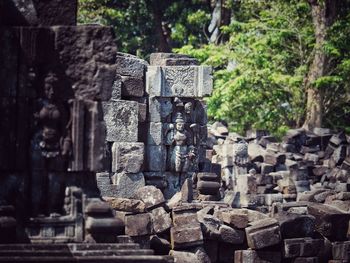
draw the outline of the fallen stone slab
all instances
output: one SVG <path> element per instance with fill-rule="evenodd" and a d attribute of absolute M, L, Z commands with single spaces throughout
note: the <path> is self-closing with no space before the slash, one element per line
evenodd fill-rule
<path fill-rule="evenodd" d="M 342 241 L 347 239 L 350 216 L 350 213 L 346 213 L 334 207 L 328 205 L 313 203 L 308 203 L 308 213 L 315 217 L 315 227 L 318 232 L 332 241 L 336 240 L 337 241 Z"/>
<path fill-rule="evenodd" d="M 334 260 L 343 260 L 348 262 L 350 259 L 350 241 L 346 241 L 344 242 L 334 242 L 332 245 L 332 255 Z"/>
<path fill-rule="evenodd" d="M 145 212 L 146 208 L 145 203 L 140 200 L 124 198 L 119 198 L 107 197 L 109 198 L 104 198 L 114 210 L 127 212 L 136 213 L 141 213 Z"/>
<path fill-rule="evenodd" d="M 234 262 L 237 263 L 278 263 L 282 262 L 281 256 L 281 252 L 269 251 L 265 251 L 245 250 L 237 250 L 236 252 L 235 250 Z"/>
<path fill-rule="evenodd" d="M 145 204 L 147 209 L 151 210 L 153 208 L 157 206 L 161 205 L 165 203 L 165 200 L 163 195 L 161 191 L 154 186 L 148 185 L 150 186 L 145 186 L 138 189 L 135 193 L 133 197 L 136 199 L 142 200 Z"/>
<path fill-rule="evenodd" d="M 125 218 L 125 234 L 131 236 L 141 236 L 148 235 L 152 234 L 153 229 L 152 226 L 152 221 L 151 214 L 149 213 L 144 213 L 140 214 L 132 215 L 127 215 Z"/>
<path fill-rule="evenodd" d="M 198 205 L 194 204 L 184 204 L 180 206 L 178 206 L 173 208 L 172 215 L 173 222 L 174 226 L 181 226 L 185 225 L 198 223 L 197 211 L 200 210 L 201 206 L 199 209 Z"/>
<path fill-rule="evenodd" d="M 324 248 L 324 241 L 323 239 L 301 238 L 296 238 L 294 239 L 286 239 L 282 242 L 284 242 L 283 253 L 284 258 L 309 257 L 313 257 L 318 255 Z"/>
<path fill-rule="evenodd" d="M 219 229 L 219 233 L 220 241 L 237 245 L 239 244 L 243 244 L 245 240 L 245 232 L 242 230 L 234 229 L 226 225 L 221 225 Z"/>
<path fill-rule="evenodd" d="M 250 226 L 245 229 L 248 245 L 251 249 L 259 249 L 275 245 L 281 243 L 281 236 L 280 229 L 277 219 L 268 218 L 258 221 L 252 222 Z"/>
<path fill-rule="evenodd" d="M 169 214 L 167 213 L 163 207 L 159 207 L 155 209 L 154 209 L 151 211 L 153 227 L 154 233 L 160 233 L 164 232 L 169 229 L 172 225 L 172 221 Z"/>
<path fill-rule="evenodd" d="M 195 224 L 191 224 L 180 226 L 176 226 L 171 228 L 170 233 L 171 245 L 172 249 L 180 249 L 192 247 L 202 245 L 203 243 L 203 237 L 201 227 L 199 223 Z"/>

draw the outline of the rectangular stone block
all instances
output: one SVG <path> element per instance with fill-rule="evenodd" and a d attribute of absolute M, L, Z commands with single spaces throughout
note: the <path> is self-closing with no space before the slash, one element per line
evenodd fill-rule
<path fill-rule="evenodd" d="M 146 90 L 150 96 L 169 97 L 189 97 L 187 98 L 203 97 L 211 94 L 212 88 L 212 72 L 211 67 L 205 66 L 175 66 L 177 67 L 167 66 L 162 67 L 154 66 L 149 66 L 146 75 Z"/>
<path fill-rule="evenodd" d="M 194 224 L 179 226 L 172 227 L 170 231 L 170 236 L 172 249 L 180 249 L 192 247 L 202 245 L 203 243 L 203 237 L 200 224 L 199 223 L 195 224 Z"/>
<path fill-rule="evenodd" d="M 347 239 L 348 228 L 349 226 L 350 214 L 342 211 L 336 208 L 326 205 L 314 203 L 310 203 L 308 206 L 308 213 L 316 218 L 315 224 L 317 231 L 332 241 L 334 240 L 338 241 L 342 241 Z"/>
<path fill-rule="evenodd" d="M 172 217 L 174 226 L 181 226 L 189 224 L 189 225 L 194 224 L 196 224 L 198 221 L 197 211 L 198 211 L 197 207 L 194 205 L 181 205 L 183 206 L 179 206 L 173 209 L 172 213 Z"/>
<path fill-rule="evenodd" d="M 165 171 L 166 167 L 166 162 L 167 154 L 166 147 L 162 145 L 147 145 L 146 148 L 146 161 L 145 165 L 147 171 L 157 171 L 155 172 Z"/>
<path fill-rule="evenodd" d="M 131 215 L 127 215 L 125 218 L 125 234 L 131 236 L 142 236 L 152 234 L 152 221 L 151 214 L 149 213 L 143 213 L 141 214 Z"/>
<path fill-rule="evenodd" d="M 281 237 L 280 228 L 277 220 L 270 218 L 264 219 L 252 222 L 250 226 L 245 229 L 247 238 L 248 246 L 253 249 L 259 249 L 275 245 L 281 243 Z"/>
<path fill-rule="evenodd" d="M 129 142 L 114 142 L 112 148 L 112 172 L 120 172 L 124 171 L 128 173 L 136 173 L 140 172 L 144 161 L 144 144 L 141 142 L 127 143 Z"/>
<path fill-rule="evenodd" d="M 143 123 L 146 122 L 147 118 L 147 104 L 145 103 L 138 103 L 139 108 L 138 112 L 139 110 L 138 119 L 139 117 L 139 122 Z M 139 130 L 139 134 L 141 131 L 142 130 Z"/>
<path fill-rule="evenodd" d="M 151 212 L 153 225 L 153 229 L 155 233 L 160 233 L 164 232 L 169 229 L 172 225 L 172 221 L 170 217 L 170 214 L 167 213 L 163 207 L 159 207 L 157 208 L 152 210 Z"/>
<path fill-rule="evenodd" d="M 276 251 L 265 251 L 245 250 L 236 250 L 235 253 L 234 262 L 237 263 L 278 263 L 282 262 L 281 253 Z"/>
<path fill-rule="evenodd" d="M 155 66 L 165 66 L 170 65 L 174 66 L 191 65 L 198 65 L 198 61 L 195 59 L 183 54 L 171 53 L 165 53 L 161 52 L 163 53 L 152 53 L 150 56 L 150 65 Z"/>
<path fill-rule="evenodd" d="M 332 245 L 332 253 L 333 259 L 338 260 L 350 260 L 350 241 L 347 241 L 343 242 L 334 242 Z"/>
<path fill-rule="evenodd" d="M 237 210 L 230 210 L 219 213 L 219 218 L 224 222 L 230 226 L 235 228 L 242 229 L 246 228 L 248 225 L 248 214 L 242 211 L 243 210 L 239 210 L 235 209 Z"/>
<path fill-rule="evenodd" d="M 145 85 L 144 80 L 143 78 L 137 78 L 129 76 L 121 76 L 122 80 L 122 85 L 121 94 L 123 98 L 126 97 L 142 97 L 144 94 Z"/>
<path fill-rule="evenodd" d="M 301 238 L 296 238 L 294 239 L 285 239 L 284 241 L 284 245 L 283 252 L 284 258 L 309 257 L 317 256 L 324 248 L 324 241 L 323 239 Z"/>
<path fill-rule="evenodd" d="M 150 122 L 170 122 L 171 120 L 171 114 L 173 110 L 173 105 L 170 98 L 150 97 L 149 100 L 149 108 L 148 117 Z"/>
<path fill-rule="evenodd" d="M 150 145 L 160 145 L 164 144 L 164 132 L 163 123 L 159 122 L 150 122 L 148 127 L 148 131 L 147 144 Z"/>
<path fill-rule="evenodd" d="M 145 61 L 135 56 L 129 54 L 118 52 L 116 56 L 115 64 L 116 64 L 116 73 L 125 76 L 129 76 L 140 79 L 144 78 L 144 76 L 148 63 Z"/>
<path fill-rule="evenodd" d="M 129 198 L 133 198 L 133 197 L 137 191 L 139 189 L 144 186 L 145 186 L 145 181 L 144 177 L 142 173 L 138 173 L 134 174 L 122 172 L 123 173 L 115 173 L 112 178 L 113 184 L 112 186 L 115 188 L 115 193 L 111 196 L 116 197 Z"/>
<path fill-rule="evenodd" d="M 104 119 L 106 124 L 107 132 L 107 136 L 106 140 L 110 142 L 137 142 L 138 138 L 138 103 L 133 101 L 128 101 L 118 100 L 120 101 L 102 102 L 104 115 Z"/>

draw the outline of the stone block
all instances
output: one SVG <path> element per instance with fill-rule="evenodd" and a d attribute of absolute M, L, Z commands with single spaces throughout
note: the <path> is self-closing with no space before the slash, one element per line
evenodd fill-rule
<path fill-rule="evenodd" d="M 127 212 L 136 213 L 141 213 L 145 212 L 146 208 L 146 207 L 143 201 L 134 199 L 109 197 L 111 198 L 105 198 L 105 199 L 114 210 Z"/>
<path fill-rule="evenodd" d="M 223 212 L 219 213 L 219 218 L 224 222 L 230 226 L 235 228 L 242 229 L 246 228 L 247 227 L 249 222 L 248 219 L 248 214 L 241 210 L 235 209 L 236 210 L 221 211 Z"/>
<path fill-rule="evenodd" d="M 293 263 L 319 263 L 319 258 L 317 257 L 298 257 L 294 259 Z"/>
<path fill-rule="evenodd" d="M 131 236 L 141 236 L 148 235 L 152 234 L 152 221 L 151 214 L 149 213 L 144 213 L 140 214 L 132 215 L 127 215 L 125 219 L 125 234 Z"/>
<path fill-rule="evenodd" d="M 313 216 L 307 215 L 300 215 L 291 213 L 285 214 L 286 213 L 281 213 L 275 218 L 279 221 L 281 234 L 283 239 L 289 238 L 313 237 L 315 230 L 315 219 Z"/>
<path fill-rule="evenodd" d="M 198 65 L 198 61 L 197 60 L 186 55 L 173 53 L 152 53 L 150 56 L 150 65 L 155 66 L 175 66 L 194 65 Z"/>
<path fill-rule="evenodd" d="M 203 181 L 209 181 L 220 182 L 220 177 L 215 173 L 198 173 L 197 176 L 198 180 Z"/>
<path fill-rule="evenodd" d="M 326 205 L 314 203 L 310 203 L 308 206 L 308 213 L 315 217 L 315 226 L 317 231 L 332 241 L 336 240 L 337 241 L 342 241 L 347 239 L 347 235 L 350 217 L 350 214 L 342 211 L 336 208 Z"/>
<path fill-rule="evenodd" d="M 170 119 L 172 111 L 173 111 L 173 105 L 170 98 L 150 97 L 149 100 L 149 111 L 148 113 L 150 122 L 163 122 L 163 123 L 172 121 Z"/>
<path fill-rule="evenodd" d="M 85 227 L 88 233 L 97 234 L 113 234 L 117 235 L 118 234 L 122 234 L 124 229 L 124 224 L 120 219 L 116 218 L 100 218 L 88 217 L 85 223 Z"/>
<path fill-rule="evenodd" d="M 148 127 L 148 131 L 147 144 L 150 145 L 160 145 L 164 144 L 164 132 L 163 123 L 159 122 L 150 122 Z"/>
<path fill-rule="evenodd" d="M 284 245 L 283 252 L 284 258 L 306 257 L 308 257 L 317 256 L 324 248 L 324 241 L 323 239 L 301 238 L 297 238 L 293 239 L 285 239 L 284 241 Z"/>
<path fill-rule="evenodd" d="M 182 226 L 187 225 L 194 224 L 198 223 L 197 210 L 198 210 L 195 204 L 188 204 L 186 205 L 178 206 L 173 208 L 172 215 L 173 222 L 174 226 Z"/>
<path fill-rule="evenodd" d="M 350 241 L 347 241 L 343 242 L 334 242 L 332 245 L 332 253 L 333 259 L 338 260 L 342 260 L 346 261 L 350 260 Z"/>
<path fill-rule="evenodd" d="M 144 76 L 148 63 L 145 61 L 135 56 L 129 54 L 118 52 L 116 56 L 116 58 L 115 62 L 117 67 L 116 70 L 117 74 L 119 74 L 125 76 L 129 76 L 140 79 L 144 78 Z"/>
<path fill-rule="evenodd" d="M 107 136 L 106 140 L 110 142 L 137 142 L 138 138 L 138 103 L 133 101 L 128 101 L 118 100 L 120 101 L 102 102 L 104 115 L 104 119 L 106 124 L 107 132 Z"/>
<path fill-rule="evenodd" d="M 147 120 L 147 104 L 145 103 L 138 103 L 138 114 L 139 122 L 141 123 L 145 123 Z M 142 131 L 139 126 L 139 134 Z"/>
<path fill-rule="evenodd" d="M 183 184 L 181 188 L 181 200 L 188 203 L 192 202 L 193 198 L 193 184 L 192 179 L 187 178 Z"/>
<path fill-rule="evenodd" d="M 170 231 L 170 236 L 172 249 L 181 249 L 202 245 L 203 243 L 203 237 L 200 224 L 198 223 L 194 224 L 179 226 L 172 227 Z"/>
<path fill-rule="evenodd" d="M 220 183 L 216 182 L 206 181 L 199 181 L 197 184 L 197 188 L 200 194 L 207 195 L 216 195 L 218 192 L 220 187 Z"/>
<path fill-rule="evenodd" d="M 166 147 L 162 145 L 147 145 L 146 148 L 146 160 L 145 167 L 147 171 L 151 171 L 160 172 L 165 171 L 166 167 L 166 162 L 167 154 Z"/>
<path fill-rule="evenodd" d="M 281 253 L 276 251 L 265 251 L 245 250 L 236 250 L 235 253 L 234 262 L 237 263 L 280 263 L 282 262 Z"/>
<path fill-rule="evenodd" d="M 124 98 L 133 97 L 142 97 L 144 94 L 145 85 L 144 80 L 143 78 L 137 78 L 129 76 L 121 76 L 122 82 L 121 96 Z"/>
<path fill-rule="evenodd" d="M 114 36 L 112 28 L 99 26 L 84 26 L 74 27 L 59 26 L 52 27 L 55 37 L 55 49 L 58 53 L 59 61 L 58 61 L 65 70 L 65 82 L 69 82 L 75 98 L 80 99 L 100 100 L 105 101 L 109 100 L 111 97 L 113 83 L 115 79 L 115 71 L 116 67 L 114 59 L 116 54 L 116 45 L 113 40 Z M 68 87 L 66 90 L 69 91 Z"/>
<path fill-rule="evenodd" d="M 170 255 L 174 258 L 175 261 L 174 262 L 188 263 L 199 262 L 197 255 L 195 253 L 183 251 L 179 251 L 171 250 L 169 254 Z"/>
<path fill-rule="evenodd" d="M 268 218 L 268 219 L 259 220 L 259 221 L 252 222 L 250 226 L 245 229 L 247 238 L 248 246 L 253 249 L 259 249 L 275 245 L 281 243 L 281 237 L 280 228 L 277 220 Z"/>
<path fill-rule="evenodd" d="M 147 209 L 151 209 L 164 203 L 165 203 L 165 200 L 163 195 L 161 191 L 154 186 L 148 185 L 149 186 L 145 186 L 138 189 L 133 196 L 136 199 L 142 200 L 145 204 Z"/>
<path fill-rule="evenodd" d="M 147 80 L 146 85 L 146 90 L 150 96 L 169 97 L 186 97 L 190 98 L 201 97 L 211 94 L 212 88 L 212 71 L 211 67 L 205 66 L 179 66 L 175 67 L 167 66 L 163 67 L 153 66 L 149 66 L 146 75 Z"/>
<path fill-rule="evenodd" d="M 116 101 L 121 100 L 122 86 L 122 79 L 120 75 L 116 74 L 112 87 L 111 96 L 110 101 Z"/>
<path fill-rule="evenodd" d="M 245 232 L 242 230 L 237 230 L 225 225 L 221 225 L 219 229 L 220 241 L 227 243 L 234 244 L 243 244 L 245 240 Z"/>
<path fill-rule="evenodd" d="M 77 0 L 68 1 L 56 0 L 48 0 L 44 1 L 36 0 L 27 1 L 15 0 L 3 0 L 0 4 L 0 15 L 1 19 L 0 21 L 1 25 L 10 26 L 48 26 L 67 25 L 71 26 L 76 25 L 77 19 Z"/>
<path fill-rule="evenodd" d="M 144 144 L 140 142 L 135 142 L 131 143 L 125 142 L 114 142 L 112 146 L 112 172 L 117 172 L 136 173 L 140 172 L 144 161 Z"/>
<path fill-rule="evenodd" d="M 154 233 L 159 234 L 157 233 L 162 233 L 169 229 L 172 225 L 172 221 L 169 214 L 167 213 L 163 207 L 159 207 L 155 209 L 154 209 L 151 211 L 153 226 Z"/>
<path fill-rule="evenodd" d="M 114 197 L 132 198 L 138 190 L 139 189 L 145 186 L 145 182 L 144 175 L 141 173 L 132 174 L 123 172 L 121 173 L 114 173 L 113 178 L 114 184 L 116 188 L 116 192 L 117 196 Z"/>

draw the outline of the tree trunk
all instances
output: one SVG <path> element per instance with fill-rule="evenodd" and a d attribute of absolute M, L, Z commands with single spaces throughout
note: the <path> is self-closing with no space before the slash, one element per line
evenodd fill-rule
<path fill-rule="evenodd" d="M 169 42 L 170 38 L 170 34 L 169 29 L 167 25 L 163 24 L 163 11 L 164 13 L 163 7 L 166 6 L 168 1 L 164 1 L 160 0 L 161 1 L 153 0 L 147 0 L 146 3 L 148 7 L 148 11 L 149 10 L 152 12 L 154 21 L 155 28 L 154 28 L 157 39 L 157 46 L 158 52 L 171 52 L 171 48 Z"/>
<path fill-rule="evenodd" d="M 339 1 L 335 0 L 326 0 L 322 2 L 317 0 L 309 0 L 312 10 L 312 17 L 315 31 L 316 43 L 314 50 L 314 57 L 307 76 L 304 83 L 307 95 L 306 117 L 303 128 L 310 130 L 316 127 L 322 127 L 322 122 L 324 110 L 324 93 L 323 89 L 314 87 L 313 82 L 319 78 L 326 75 L 329 61 L 323 49 L 323 46 L 326 40 L 327 35 L 327 31 L 332 24 L 337 14 L 339 5 Z"/>

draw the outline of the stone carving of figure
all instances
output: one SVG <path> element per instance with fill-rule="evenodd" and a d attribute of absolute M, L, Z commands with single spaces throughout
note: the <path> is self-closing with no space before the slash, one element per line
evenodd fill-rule
<path fill-rule="evenodd" d="M 180 175 L 189 172 L 192 165 L 195 161 L 196 155 L 196 150 L 193 144 L 193 139 L 191 133 L 185 129 L 185 121 L 183 117 L 182 113 L 178 112 L 175 121 L 175 125 L 172 124 L 166 136 L 167 144 L 172 146 L 170 156 L 170 170 L 179 174 Z"/>
<path fill-rule="evenodd" d="M 61 102 L 56 99 L 55 92 L 57 88 L 58 79 L 54 73 L 49 72 L 44 81 L 44 97 L 38 100 L 34 114 L 35 122 L 35 130 L 31 145 L 32 169 L 33 173 L 32 178 L 32 189 L 33 209 L 38 213 L 48 213 L 58 211 L 57 204 L 62 189 L 62 180 L 56 172 L 62 172 L 67 170 L 69 158 L 71 151 L 71 147 L 70 116 L 68 108 Z M 39 198 L 44 201 L 38 200 Z"/>

